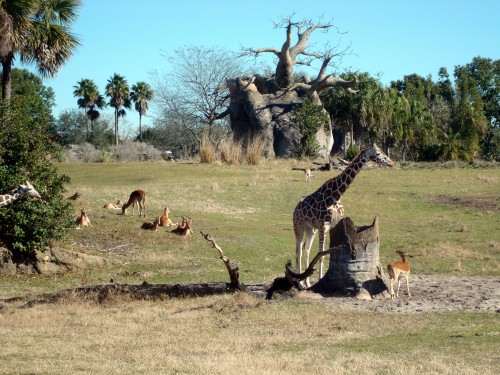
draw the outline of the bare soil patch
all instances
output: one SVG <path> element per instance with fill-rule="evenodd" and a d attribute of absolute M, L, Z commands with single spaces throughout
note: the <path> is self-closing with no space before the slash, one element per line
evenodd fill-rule
<path fill-rule="evenodd" d="M 481 211 L 490 212 L 494 213 L 500 211 L 500 197 L 481 197 L 471 198 L 467 199 L 458 197 L 452 197 L 444 195 L 440 195 L 429 198 L 432 203 L 439 204 L 456 205 L 469 208 L 473 208 Z"/>
<path fill-rule="evenodd" d="M 382 312 L 404 312 L 408 313 L 431 312 L 461 311 L 474 312 L 495 312 L 500 313 L 500 279 L 471 276 L 413 275 L 410 281 L 410 289 L 411 297 L 408 297 L 403 279 L 398 299 L 384 299 L 362 300 L 346 297 L 340 297 L 324 298 L 325 302 L 351 309 Z"/>

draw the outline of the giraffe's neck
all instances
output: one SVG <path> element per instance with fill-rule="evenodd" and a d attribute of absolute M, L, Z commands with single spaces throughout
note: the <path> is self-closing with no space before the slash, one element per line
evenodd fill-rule
<path fill-rule="evenodd" d="M 327 181 L 319 190 L 319 192 L 327 196 L 331 197 L 334 201 L 338 202 L 342 196 L 348 188 L 354 179 L 368 159 L 365 154 L 366 153 L 361 153 L 354 159 L 351 162 L 344 170 L 341 174 Z"/>
<path fill-rule="evenodd" d="M 0 203 L 0 207 L 2 207 L 6 206 L 10 204 L 19 197 L 20 194 L 18 193 L 11 193 L 9 194 L 4 194 L 0 195 L 0 199 L 1 199 Z"/>

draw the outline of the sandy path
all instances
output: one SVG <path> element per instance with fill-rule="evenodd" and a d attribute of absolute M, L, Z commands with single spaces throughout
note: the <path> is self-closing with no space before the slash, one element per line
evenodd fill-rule
<path fill-rule="evenodd" d="M 390 312 L 429 312 L 452 311 L 500 312 L 500 279 L 479 277 L 452 276 L 448 277 L 432 275 L 413 275 L 410 281 L 410 287 L 411 297 L 407 297 L 405 284 L 402 280 L 399 298 L 394 300 L 386 299 L 363 300 L 346 297 L 340 297 L 324 298 L 325 302 L 348 308 L 371 311 Z"/>

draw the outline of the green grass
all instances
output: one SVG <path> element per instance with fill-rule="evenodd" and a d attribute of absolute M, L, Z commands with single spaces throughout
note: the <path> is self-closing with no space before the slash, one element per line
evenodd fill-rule
<path fill-rule="evenodd" d="M 101 305 L 77 296 L 52 305 L 42 305 L 29 309 L 19 309 L 9 303 L 0 313 L 1 336 L 0 373 L 20 373 L 20 359 L 23 373 L 122 373 L 233 374 L 279 374 L 292 372 L 342 374 L 495 374 L 499 372 L 498 339 L 499 321 L 496 313 L 379 313 L 342 309 L 327 299 L 322 301 L 294 299 L 266 303 L 241 294 L 227 296 L 141 301 L 115 297 Z M 81 207 L 86 208 L 94 227 L 70 231 L 57 247 L 103 257 L 107 266 L 58 275 L 2 277 L 0 288 L 0 298 L 52 292 L 81 285 L 108 283 L 111 278 L 120 283 L 163 283 L 228 281 L 228 275 L 216 251 L 199 234 L 200 230 L 213 236 L 229 258 L 240 266 L 240 281 L 244 283 L 269 283 L 283 272 L 286 261 L 295 258 L 292 212 L 300 197 L 312 192 L 339 171 L 317 172 L 311 183 L 305 183 L 302 172 L 290 170 L 297 161 L 275 161 L 259 166 L 207 165 L 179 163 L 81 164 L 59 164 L 58 169 L 72 178 L 67 197 L 78 190 L 83 196 L 73 204 L 75 219 Z M 376 214 L 380 217 L 381 263 L 385 264 L 396 259 L 395 250 L 403 249 L 415 255 L 411 260 L 413 273 L 423 274 L 499 276 L 500 242 L 499 221 L 500 169 L 447 169 L 413 169 L 362 170 L 342 199 L 347 214 L 358 225 L 369 225 Z M 161 214 L 165 205 L 169 205 L 174 222 L 183 214 L 193 218 L 194 234 L 188 238 L 177 237 L 163 227 L 156 233 L 139 229 L 144 219 L 102 209 L 103 204 L 126 199 L 136 188 L 147 191 L 147 221 Z"/>
<path fill-rule="evenodd" d="M 65 239 L 55 245 L 62 248 L 102 256 L 107 260 L 107 266 L 78 273 L 34 278 L 30 276 L 6 277 L 0 296 L 9 297 L 30 289 L 41 291 L 84 284 L 108 282 L 111 277 L 118 282 L 139 283 L 145 280 L 154 283 L 221 281 L 227 280 L 227 273 L 215 250 L 200 236 L 199 231 L 211 234 L 229 258 L 240 266 L 240 280 L 245 283 L 269 282 L 282 273 L 287 259 L 295 260 L 292 212 L 299 199 L 315 190 L 325 181 L 340 172 L 316 172 L 312 182 L 306 184 L 301 171 L 291 171 L 296 161 L 274 161 L 258 166 L 182 163 L 61 164 L 57 168 L 72 178 L 67 195 L 79 191 L 83 196 L 74 203 L 75 219 L 81 207 L 85 207 L 94 227 L 69 231 Z M 426 274 L 449 274 L 499 276 L 500 231 L 499 224 L 500 169 L 390 169 L 361 171 L 342 198 L 346 215 L 359 225 L 370 224 L 376 214 L 380 217 L 381 260 L 383 264 L 397 259 L 396 250 L 403 249 L 415 255 L 412 259 L 412 272 Z M 174 223 L 183 215 L 193 217 L 194 235 L 188 239 L 169 234 L 170 229 L 162 228 L 156 233 L 139 229 L 144 219 L 134 216 L 122 216 L 119 211 L 108 211 L 101 207 L 107 202 L 126 201 L 131 191 L 142 188 L 147 194 L 147 220 L 153 220 L 168 204 Z M 489 204 L 479 208 L 468 207 L 451 202 L 454 197 Z M 317 249 L 317 238 L 312 249 Z M 441 197 L 437 204 L 435 197 Z"/>

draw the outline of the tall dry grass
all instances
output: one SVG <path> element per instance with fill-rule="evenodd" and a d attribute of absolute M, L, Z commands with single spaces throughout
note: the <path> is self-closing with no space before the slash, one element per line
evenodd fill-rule
<path fill-rule="evenodd" d="M 243 157 L 243 153 L 242 146 L 240 142 L 228 141 L 223 141 L 220 146 L 220 158 L 223 163 L 232 164 L 238 165 L 242 163 L 244 158 Z"/>
<path fill-rule="evenodd" d="M 246 160 L 249 165 L 257 165 L 261 164 L 264 158 L 264 154 L 269 142 L 265 137 L 259 136 L 255 136 L 250 138 L 247 142 L 245 150 L 245 154 Z"/>
<path fill-rule="evenodd" d="M 212 163 L 216 161 L 216 147 L 212 141 L 207 133 L 203 133 L 200 143 L 200 148 L 199 152 L 200 156 L 200 162 L 208 164 Z"/>

